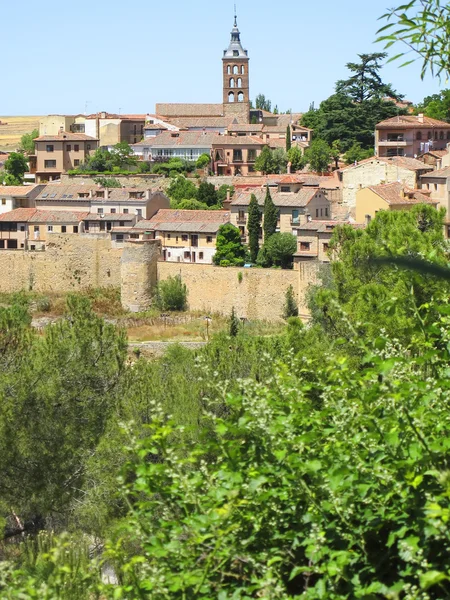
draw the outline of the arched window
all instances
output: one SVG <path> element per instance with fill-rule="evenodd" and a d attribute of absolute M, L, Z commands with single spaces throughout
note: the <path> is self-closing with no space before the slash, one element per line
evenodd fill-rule
<path fill-rule="evenodd" d="M 228 65 L 227 70 L 227 74 L 231 74 L 231 67 L 232 66 Z"/>
<path fill-rule="evenodd" d="M 444 138 L 444 132 L 442 131 L 440 131 L 440 135 L 439 136 L 440 140 L 443 140 Z"/>
<path fill-rule="evenodd" d="M 229 86 L 230 88 L 234 88 L 235 86 L 235 82 L 234 78 L 231 78 L 229 81 Z"/>
<path fill-rule="evenodd" d="M 242 80 L 243 79 L 239 78 L 237 80 L 237 87 L 240 88 L 242 87 Z"/>
<path fill-rule="evenodd" d="M 228 101 L 229 103 L 233 103 L 235 101 L 235 97 L 234 92 L 229 92 L 228 97 Z"/>
<path fill-rule="evenodd" d="M 450 140 L 450 131 L 447 131 L 447 140 Z"/>
<path fill-rule="evenodd" d="M 238 66 L 234 66 L 233 69 L 233 74 L 238 74 L 239 72 Z"/>
<path fill-rule="evenodd" d="M 241 74 L 245 74 L 245 68 L 242 64 L 241 69 Z"/>
<path fill-rule="evenodd" d="M 432 140 L 432 134 L 430 130 L 428 133 L 428 140 Z"/>
<path fill-rule="evenodd" d="M 243 102 L 244 100 L 244 95 L 241 91 L 238 95 L 238 102 Z"/>
<path fill-rule="evenodd" d="M 437 140 L 438 138 L 438 133 L 436 130 L 434 133 L 434 139 Z"/>
<path fill-rule="evenodd" d="M 422 140 L 422 132 L 420 131 L 418 131 L 416 135 L 416 139 L 418 140 Z"/>

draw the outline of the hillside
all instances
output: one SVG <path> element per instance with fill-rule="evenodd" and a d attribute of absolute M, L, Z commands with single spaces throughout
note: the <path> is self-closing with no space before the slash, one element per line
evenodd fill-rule
<path fill-rule="evenodd" d="M 40 116 L 4 116 L 0 115 L 0 150 L 13 151 L 18 147 L 21 136 L 32 131 L 34 129 L 39 127 Z"/>

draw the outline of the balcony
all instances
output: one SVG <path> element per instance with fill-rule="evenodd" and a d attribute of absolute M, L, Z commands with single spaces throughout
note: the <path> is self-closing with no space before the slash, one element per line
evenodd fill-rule
<path fill-rule="evenodd" d="M 247 221 L 246 216 L 238 216 L 237 219 L 237 223 L 240 224 L 246 224 Z"/>
<path fill-rule="evenodd" d="M 378 143 L 378 147 L 395 147 L 393 148 L 399 147 L 397 148 L 405 147 L 413 145 L 413 140 L 411 139 L 406 139 L 396 141 L 392 140 L 379 140 Z"/>

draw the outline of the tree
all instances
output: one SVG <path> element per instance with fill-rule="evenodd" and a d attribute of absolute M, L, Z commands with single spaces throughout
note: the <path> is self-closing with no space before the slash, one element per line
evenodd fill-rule
<path fill-rule="evenodd" d="M 258 94 L 255 103 L 256 109 L 264 110 L 268 112 L 271 112 L 271 101 L 268 99 L 266 99 L 264 94 Z"/>
<path fill-rule="evenodd" d="M 102 187 L 109 188 L 121 188 L 122 186 L 121 182 L 117 179 L 112 177 L 96 177 L 95 179 L 94 177 L 94 182 Z"/>
<path fill-rule="evenodd" d="M 415 113 L 417 114 L 422 113 L 429 117 L 443 121 L 450 122 L 450 90 L 443 90 L 438 94 L 434 94 L 425 98 L 420 104 L 415 107 Z"/>
<path fill-rule="evenodd" d="M 255 195 L 252 193 L 249 205 L 247 226 L 249 242 L 250 257 L 252 262 L 256 264 L 259 250 L 259 240 L 261 225 L 261 212 Z"/>
<path fill-rule="evenodd" d="M 286 320 L 292 317 L 298 317 L 299 312 L 297 303 L 295 297 L 294 291 L 292 285 L 290 285 L 287 290 L 285 296 L 285 303 L 283 309 L 283 318 Z"/>
<path fill-rule="evenodd" d="M 10 176 L 9 182 L 13 177 L 15 182 L 11 185 L 18 185 L 22 184 L 23 180 L 24 174 L 28 169 L 28 162 L 26 158 L 23 154 L 15 152 L 11 152 L 8 157 L 4 164 L 4 166 L 7 176 Z"/>
<path fill-rule="evenodd" d="M 284 269 L 291 268 L 294 253 L 297 251 L 297 237 L 290 233 L 274 233 L 265 244 L 267 255 L 271 264 L 275 266 L 279 266 Z"/>
<path fill-rule="evenodd" d="M 338 169 L 339 167 L 339 161 L 342 151 L 342 145 L 340 141 L 341 140 L 334 140 L 331 147 L 331 156 L 332 158 L 335 162 L 335 168 Z"/>
<path fill-rule="evenodd" d="M 31 133 L 25 134 L 21 137 L 20 146 L 20 151 L 28 155 L 34 154 L 35 150 L 35 144 L 34 140 L 39 136 L 39 129 L 34 129 Z"/>
<path fill-rule="evenodd" d="M 161 310 L 168 311 L 184 311 L 187 307 L 187 286 L 182 282 L 181 275 L 176 275 L 174 276 L 170 276 L 166 279 L 158 283 L 156 294 L 156 304 Z"/>
<path fill-rule="evenodd" d="M 214 206 L 218 204 L 218 199 L 214 184 L 205 182 L 201 182 L 197 191 L 197 200 L 209 206 Z"/>
<path fill-rule="evenodd" d="M 273 162 L 272 153 L 268 145 L 264 145 L 260 153 L 257 157 L 255 161 L 254 166 L 255 171 L 260 171 L 265 175 L 273 172 L 274 167 Z"/>
<path fill-rule="evenodd" d="M 388 22 L 377 33 L 381 34 L 376 41 L 385 43 L 385 49 L 389 48 L 396 42 L 408 47 L 408 54 L 412 51 L 422 60 L 421 75 L 422 80 L 428 71 L 439 77 L 448 78 L 450 74 L 450 33 L 448 25 L 450 18 L 450 6 L 447 2 L 439 0 L 413 0 L 392 9 L 381 17 Z M 400 52 L 389 60 L 396 60 L 405 56 L 405 52 Z M 406 61 L 402 66 L 412 63 L 417 59 L 413 58 Z"/>
<path fill-rule="evenodd" d="M 379 74 L 382 67 L 381 62 L 387 57 L 387 53 L 373 53 L 369 54 L 359 54 L 360 63 L 347 63 L 346 67 L 354 74 L 346 80 L 339 80 L 336 84 L 336 93 L 345 95 L 352 99 L 354 102 L 361 103 L 377 98 L 389 97 L 397 100 L 401 98 L 391 85 L 383 82 Z"/>
<path fill-rule="evenodd" d="M 306 164 L 306 159 L 300 148 L 294 144 L 287 153 L 287 159 L 291 164 L 291 172 L 295 172 L 300 170 L 304 168 Z"/>
<path fill-rule="evenodd" d="M 354 142 L 350 149 L 345 153 L 344 158 L 346 164 L 352 164 L 373 156 L 373 149 L 363 150 L 361 146 L 360 142 Z"/>
<path fill-rule="evenodd" d="M 238 335 L 239 331 L 239 320 L 236 315 L 234 306 L 233 305 L 232 310 L 230 317 L 229 326 L 229 333 L 230 337 L 235 337 Z"/>
<path fill-rule="evenodd" d="M 275 148 L 272 152 L 272 173 L 285 173 L 287 164 L 287 154 L 283 148 Z"/>
<path fill-rule="evenodd" d="M 196 163 L 196 167 L 199 169 L 203 169 L 209 165 L 211 161 L 211 157 L 208 153 L 204 153 L 197 159 Z"/>
<path fill-rule="evenodd" d="M 265 245 L 273 234 L 274 235 L 276 231 L 279 215 L 279 211 L 274 204 L 270 192 L 268 184 L 266 190 L 266 194 L 264 204 L 264 218 L 263 223 L 264 241 Z"/>
<path fill-rule="evenodd" d="M 314 139 L 305 153 L 307 162 L 308 161 L 310 170 L 315 172 L 322 173 L 328 170 L 332 156 L 331 149 L 325 141 L 320 139 Z"/>
<path fill-rule="evenodd" d="M 131 165 L 135 165 L 137 162 L 137 158 L 134 154 L 133 150 L 129 144 L 125 140 L 114 145 L 110 153 L 113 166 L 122 169 Z"/>
<path fill-rule="evenodd" d="M 291 130 L 290 125 L 288 125 L 286 129 L 286 152 L 288 153 L 291 148 L 291 139 L 292 141 Z"/>
<path fill-rule="evenodd" d="M 184 176 L 180 175 L 173 179 L 167 189 L 167 194 L 171 200 L 178 202 L 185 199 L 197 199 L 198 193 L 198 189 L 193 182 L 187 179 Z"/>
<path fill-rule="evenodd" d="M 207 210 L 213 208 L 195 199 L 184 199 L 178 202 L 176 201 L 171 201 L 171 208 L 183 210 Z"/>
<path fill-rule="evenodd" d="M 220 226 L 216 240 L 216 252 L 213 257 L 214 264 L 219 265 L 224 261 L 230 264 L 243 264 L 245 256 L 245 249 L 242 243 L 240 230 L 232 224 L 228 223 Z"/>

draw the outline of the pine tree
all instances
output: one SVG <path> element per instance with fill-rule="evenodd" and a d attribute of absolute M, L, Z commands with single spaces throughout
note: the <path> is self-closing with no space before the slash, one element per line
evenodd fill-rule
<path fill-rule="evenodd" d="M 290 152 L 289 151 L 291 148 L 291 130 L 290 125 L 288 125 L 286 131 L 286 152 Z"/>
<path fill-rule="evenodd" d="M 239 320 L 236 315 L 235 310 L 233 305 L 230 318 L 229 327 L 229 334 L 231 337 L 235 337 L 238 335 L 239 331 Z"/>
<path fill-rule="evenodd" d="M 255 195 L 252 193 L 249 206 L 247 227 L 249 240 L 249 247 L 251 260 L 254 264 L 256 262 L 259 250 L 259 235 L 261 220 L 261 213 Z"/>
<path fill-rule="evenodd" d="M 299 312 L 297 303 L 295 299 L 294 292 L 292 285 L 290 285 L 286 292 L 285 299 L 285 303 L 283 309 L 283 319 L 287 319 L 291 317 L 297 317 Z"/>
<path fill-rule="evenodd" d="M 276 231 L 278 219 L 278 210 L 275 206 L 272 199 L 268 185 L 264 204 L 264 221 L 263 225 L 264 237 L 264 243 L 266 243 L 269 239 Z"/>

